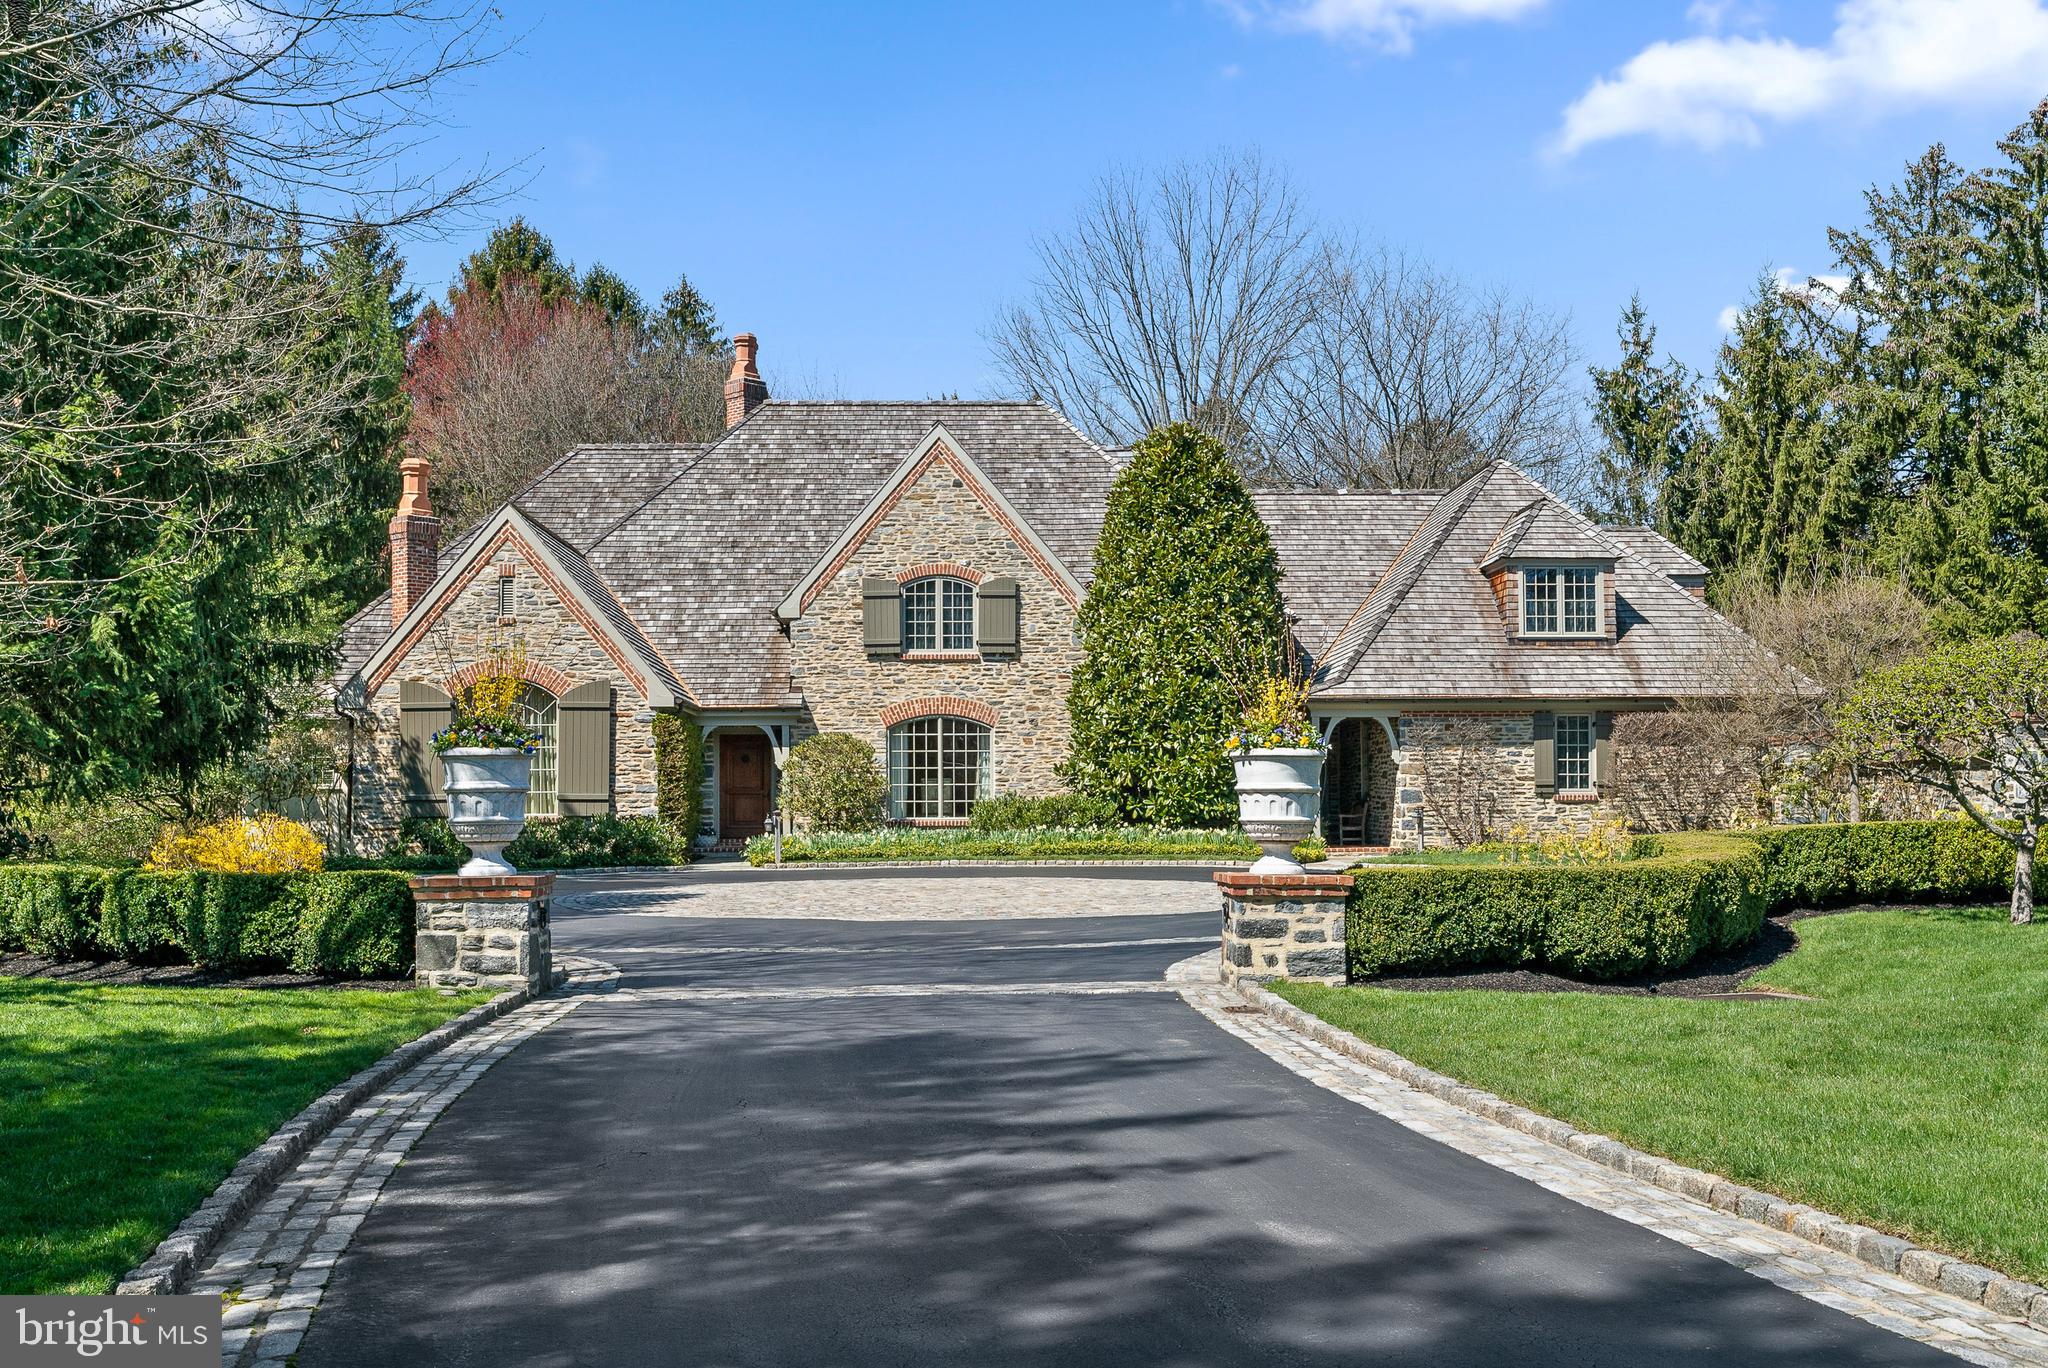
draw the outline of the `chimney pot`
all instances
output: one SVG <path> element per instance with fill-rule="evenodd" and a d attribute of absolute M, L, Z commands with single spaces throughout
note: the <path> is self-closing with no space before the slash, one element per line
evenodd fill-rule
<path fill-rule="evenodd" d="M 424 457 L 408 456 L 399 463 L 403 484 L 400 500 L 389 528 L 391 559 L 391 622 L 395 628 L 430 588 L 438 572 L 438 542 L 441 522 L 433 513 L 429 491 L 430 464 Z"/>
<path fill-rule="evenodd" d="M 733 338 L 734 354 L 732 367 L 724 388 L 727 429 L 735 427 L 768 399 L 768 390 L 755 362 L 759 343 L 753 333 L 739 333 Z"/>

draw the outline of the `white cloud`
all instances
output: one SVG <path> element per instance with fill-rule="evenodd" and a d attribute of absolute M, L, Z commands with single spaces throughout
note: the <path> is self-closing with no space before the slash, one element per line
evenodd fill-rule
<path fill-rule="evenodd" d="M 1285 30 L 1314 33 L 1325 38 L 1362 41 L 1396 54 L 1409 52 L 1416 29 L 1445 24 L 1504 21 L 1522 18 L 1544 7 L 1549 0 L 1221 0 L 1240 20 L 1267 24 Z"/>
<path fill-rule="evenodd" d="M 1824 46 L 1808 46 L 1768 35 L 1730 36 L 1714 31 L 1650 45 L 1593 85 L 1565 110 L 1553 150 L 1565 157 L 1600 141 L 1640 134 L 1707 147 L 1760 141 L 1764 124 L 1812 117 L 1834 110 L 1982 100 L 2030 100 L 2040 97 L 2048 67 L 2048 0 L 1845 0 L 1835 11 L 1835 28 Z M 1694 21 L 1713 31 L 1737 12 L 1707 0 L 1691 10 Z"/>
<path fill-rule="evenodd" d="M 1773 272 L 1779 293 L 1785 297 L 1809 299 L 1825 307 L 1834 305 L 1849 285 L 1849 277 L 1838 274 L 1825 274 L 1809 277 L 1781 267 Z M 1723 308 L 1717 316 L 1718 327 L 1724 333 L 1733 332 L 1744 304 L 1732 304 Z"/>

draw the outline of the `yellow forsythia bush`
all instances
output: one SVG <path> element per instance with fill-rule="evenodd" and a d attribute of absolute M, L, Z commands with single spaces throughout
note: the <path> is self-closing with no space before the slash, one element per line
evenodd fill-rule
<path fill-rule="evenodd" d="M 210 824 L 188 834 L 167 829 L 150 853 L 147 867 L 156 870 L 194 870 L 239 873 L 284 873 L 320 870 L 324 863 L 324 845 L 307 826 L 271 813 L 252 817 L 234 817 Z"/>

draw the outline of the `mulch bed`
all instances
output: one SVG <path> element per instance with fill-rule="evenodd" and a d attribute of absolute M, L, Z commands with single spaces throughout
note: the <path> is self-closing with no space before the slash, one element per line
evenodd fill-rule
<path fill-rule="evenodd" d="M 1804 918 L 1866 909 L 1851 906 L 1822 909 L 1793 909 L 1769 918 L 1749 946 L 1697 959 L 1671 973 L 1602 981 L 1585 980 L 1534 969 L 1508 969 L 1487 971 L 1391 974 L 1358 981 L 1368 986 L 1405 991 L 1441 991 L 1471 989 L 1517 992 L 1573 992 L 1623 995 L 1762 1000 L 1793 998 L 1797 995 L 1743 992 L 1742 984 L 1798 947 L 1791 924 Z"/>
<path fill-rule="evenodd" d="M 28 954 L 0 954 L 0 978 L 38 978 L 85 985 L 259 989 L 326 989 L 384 991 L 405 991 L 416 986 L 411 978 L 360 979 L 288 972 L 238 974 L 191 964 L 145 964 L 124 960 L 59 960 Z"/>

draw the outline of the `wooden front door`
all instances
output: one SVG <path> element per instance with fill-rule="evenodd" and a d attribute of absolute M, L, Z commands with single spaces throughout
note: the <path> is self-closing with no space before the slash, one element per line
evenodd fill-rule
<path fill-rule="evenodd" d="M 719 757 L 720 839 L 744 839 L 766 832 L 769 810 L 769 785 L 770 753 L 766 735 L 736 733 L 722 736 Z"/>

